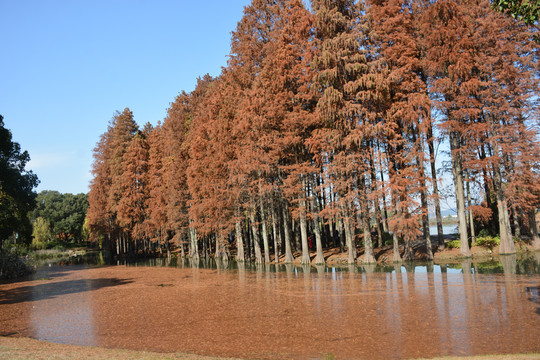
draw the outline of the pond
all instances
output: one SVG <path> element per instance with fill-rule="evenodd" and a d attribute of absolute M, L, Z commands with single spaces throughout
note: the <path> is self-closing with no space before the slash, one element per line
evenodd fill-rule
<path fill-rule="evenodd" d="M 458 234 L 458 227 L 457 223 L 455 224 L 444 224 L 443 227 L 443 234 L 447 235 L 454 234 Z M 437 226 L 435 225 L 430 225 L 429 228 L 430 235 L 437 235 L 438 233 Z"/>
<path fill-rule="evenodd" d="M 503 353 L 540 352 L 540 253 L 525 257 L 511 256 L 501 257 L 501 262 L 478 263 L 468 260 L 455 264 L 405 264 L 401 266 L 341 267 L 254 266 L 245 264 L 177 261 L 155 259 L 124 264 L 94 266 L 82 263 L 106 262 L 104 257 L 78 259 L 79 265 L 45 264 L 30 280 L 0 285 L 0 335 L 26 336 L 62 343 L 246 358 L 325 358 L 389 359 Z"/>

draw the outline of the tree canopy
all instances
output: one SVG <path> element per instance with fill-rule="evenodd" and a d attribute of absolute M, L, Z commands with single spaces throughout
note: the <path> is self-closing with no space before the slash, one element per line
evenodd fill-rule
<path fill-rule="evenodd" d="M 88 206 L 87 194 L 62 194 L 57 191 L 41 191 L 36 198 L 36 208 L 31 212 L 30 218 L 33 223 L 40 218 L 46 221 L 50 226 L 49 230 L 54 238 L 63 241 L 82 241 L 83 226 Z M 44 227 L 44 221 L 40 221 L 40 226 Z"/>
<path fill-rule="evenodd" d="M 232 35 L 230 59 L 218 77 L 203 76 L 192 93 L 181 92 L 171 105 L 163 124 L 140 131 L 129 108 L 116 114 L 95 148 L 88 220 L 94 238 L 106 237 L 117 253 L 167 248 L 173 242 L 195 259 L 211 254 L 226 261 L 235 249 L 238 260 L 301 262 L 325 263 L 321 248 L 336 245 L 346 252 L 347 262 L 375 262 L 374 247 L 388 244 L 394 247 L 394 261 L 414 258 L 414 241 L 423 239 L 429 259 L 433 256 L 432 245 L 444 246 L 440 205 L 440 176 L 446 169 L 436 169 L 438 148 L 448 149 L 448 171 L 453 181 L 452 195 L 457 207 L 462 256 L 468 256 L 478 227 L 501 235 L 500 253 L 514 253 L 513 236 L 527 235 L 540 248 L 534 215 L 540 201 L 538 126 L 538 49 L 532 40 L 538 30 L 493 10 L 489 1 L 365 0 L 312 1 L 309 8 L 300 0 L 252 1 Z M 439 226 L 437 239 L 433 245 L 428 222 L 434 209 Z"/>
<path fill-rule="evenodd" d="M 30 161 L 30 157 L 27 151 L 22 151 L 18 143 L 13 141 L 11 131 L 5 127 L 2 116 L 0 114 L 0 242 L 0 247 L 6 239 L 13 235 L 17 235 L 19 241 L 29 242 L 32 230 L 27 214 L 32 210 L 35 205 L 35 201 L 36 193 L 32 190 L 38 185 L 38 179 L 36 175 L 25 169 L 26 164 Z"/>

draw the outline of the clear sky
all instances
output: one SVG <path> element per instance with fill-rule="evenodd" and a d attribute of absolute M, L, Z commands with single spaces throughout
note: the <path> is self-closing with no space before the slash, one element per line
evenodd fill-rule
<path fill-rule="evenodd" d="M 230 47 L 230 32 L 234 30 L 249 0 L 209 1 L 165 0 L 34 0 L 0 0 L 0 114 L 4 116 L 5 127 L 12 131 L 14 141 L 30 153 L 31 161 L 27 167 L 36 173 L 41 182 L 37 190 L 55 190 L 65 193 L 87 192 L 91 177 L 92 149 L 107 126 L 115 111 L 129 107 L 134 113 L 135 119 L 141 127 L 147 122 L 155 124 L 164 118 L 169 105 L 180 91 L 192 91 L 197 78 L 207 73 L 216 77 L 226 63 Z"/>

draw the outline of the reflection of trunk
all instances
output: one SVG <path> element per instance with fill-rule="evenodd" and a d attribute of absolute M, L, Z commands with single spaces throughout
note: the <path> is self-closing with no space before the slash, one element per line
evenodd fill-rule
<path fill-rule="evenodd" d="M 252 232 L 252 236 L 255 253 L 255 263 L 258 264 L 262 264 L 263 262 L 261 250 L 260 243 L 259 231 L 257 223 L 256 224 L 255 211 L 256 211 L 254 206 L 252 206 L 250 213 L 250 220 Z"/>
<path fill-rule="evenodd" d="M 517 256 L 514 254 L 510 255 L 506 255 L 500 256 L 500 261 L 503 267 L 503 269 L 505 276 L 512 275 L 516 275 L 517 265 Z"/>
<path fill-rule="evenodd" d="M 511 254 L 516 252 L 515 245 L 512 237 L 509 216 L 507 202 L 502 181 L 501 171 L 497 164 L 493 164 L 492 168 L 493 170 L 493 179 L 497 200 L 498 217 L 499 221 L 500 243 L 499 254 Z M 497 147 L 494 148 L 495 153 L 499 153 Z"/>
<path fill-rule="evenodd" d="M 302 253 L 301 264 L 310 264 L 310 256 L 308 243 L 307 236 L 307 229 L 306 212 L 305 189 L 305 181 L 302 181 L 302 187 L 300 195 L 300 200 L 299 207 L 300 205 L 299 213 L 301 241 Z"/>
<path fill-rule="evenodd" d="M 237 246 L 237 258 L 236 260 L 243 263 L 245 261 L 244 248 L 243 242 L 242 229 L 240 220 L 237 220 L 235 226 L 235 230 Z"/>
<path fill-rule="evenodd" d="M 292 263 L 294 262 L 294 258 L 292 254 L 291 243 L 290 225 L 289 220 L 289 214 L 288 207 L 286 201 L 285 201 L 282 208 L 283 216 L 284 231 L 285 253 L 285 258 L 284 262 L 285 264 Z"/>
<path fill-rule="evenodd" d="M 469 257 L 461 262 L 463 275 L 464 274 L 472 274 L 472 261 Z"/>
<path fill-rule="evenodd" d="M 461 155 L 459 152 L 459 143 L 458 134 L 452 130 L 450 133 L 450 140 L 452 164 L 452 170 L 455 190 L 459 232 L 461 245 L 460 252 L 462 256 L 470 258 L 471 254 L 468 242 L 468 237 L 466 224 L 465 205 L 465 199 L 462 169 L 462 160 Z"/>

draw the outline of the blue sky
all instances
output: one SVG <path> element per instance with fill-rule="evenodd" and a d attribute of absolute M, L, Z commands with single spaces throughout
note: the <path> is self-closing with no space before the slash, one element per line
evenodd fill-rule
<path fill-rule="evenodd" d="M 4 117 L 5 126 L 12 131 L 14 140 L 30 153 L 31 161 L 27 167 L 37 174 L 41 182 L 37 190 L 57 190 L 63 193 L 87 192 L 91 176 L 92 150 L 116 110 L 131 109 L 139 126 L 149 121 L 154 124 L 165 117 L 166 109 L 181 90 L 192 91 L 197 78 L 207 73 L 216 77 L 225 64 L 230 47 L 230 32 L 234 30 L 249 0 L 216 1 L 114 0 L 31 1 L 21 0 L 0 0 L 0 112 Z"/>

